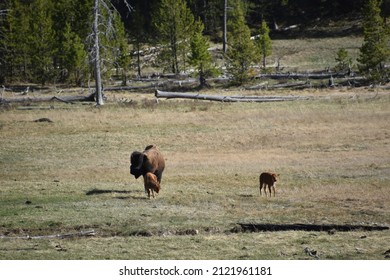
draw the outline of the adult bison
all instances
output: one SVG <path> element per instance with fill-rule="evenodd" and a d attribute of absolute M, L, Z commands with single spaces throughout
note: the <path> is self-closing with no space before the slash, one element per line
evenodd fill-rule
<path fill-rule="evenodd" d="M 130 159 L 130 174 L 134 175 L 136 179 L 141 176 L 145 176 L 148 172 L 152 173 L 156 176 L 159 183 L 161 183 L 162 174 L 164 170 L 165 166 L 165 161 L 163 156 L 160 152 L 155 145 L 148 145 L 143 152 L 135 151 L 131 154 Z"/>

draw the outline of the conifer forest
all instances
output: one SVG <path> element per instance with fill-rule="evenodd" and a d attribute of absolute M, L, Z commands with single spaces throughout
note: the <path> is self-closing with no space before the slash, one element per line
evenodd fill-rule
<path fill-rule="evenodd" d="M 156 67 L 162 72 L 175 74 L 193 72 L 199 77 L 200 85 L 205 84 L 208 77 L 222 75 L 228 75 L 237 84 L 245 83 L 250 76 L 253 65 L 259 65 L 266 69 L 266 57 L 272 53 L 272 39 L 283 38 L 327 35 L 325 31 L 310 35 L 304 32 L 306 26 L 320 25 L 329 20 L 336 20 L 360 19 L 364 24 L 350 30 L 351 35 L 365 34 L 366 40 L 358 63 L 360 72 L 372 74 L 372 79 L 384 82 L 389 78 L 385 68 L 389 55 L 388 25 L 386 19 L 390 14 L 390 1 L 368 0 L 274 0 L 270 1 L 260 0 L 146 0 L 4 0 L 0 4 L 0 83 L 9 83 L 64 84 L 82 86 L 96 77 L 96 43 L 99 48 L 99 66 L 103 82 L 115 75 L 121 78 L 126 85 L 126 78 L 133 76 L 143 77 L 146 64 L 142 57 L 148 52 L 157 54 L 155 59 L 148 63 Z M 209 53 L 210 44 L 217 44 L 221 51 L 217 57 L 224 57 L 223 64 L 216 64 L 216 57 Z M 340 51 L 340 68 L 348 68 L 348 55 Z M 95 14 L 97 15 L 95 28 L 94 23 Z M 94 39 L 98 34 L 99 42 Z M 365 14 L 368 20 L 364 21 Z"/>

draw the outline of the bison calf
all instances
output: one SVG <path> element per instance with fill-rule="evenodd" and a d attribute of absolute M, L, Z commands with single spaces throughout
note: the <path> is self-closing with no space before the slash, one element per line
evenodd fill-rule
<path fill-rule="evenodd" d="M 158 181 L 157 176 L 150 172 L 149 172 L 144 175 L 144 182 L 145 192 L 147 192 L 148 196 L 149 200 L 152 193 L 152 197 L 155 198 L 154 192 L 159 193 L 160 188 L 160 184 Z"/>
<path fill-rule="evenodd" d="M 262 172 L 259 178 L 260 184 L 260 194 L 261 196 L 261 191 L 264 185 L 264 189 L 265 195 L 266 197 L 267 195 L 266 189 L 268 185 L 268 187 L 270 195 L 270 198 L 272 193 L 271 188 L 272 187 L 274 194 L 275 197 L 275 187 L 274 185 L 277 180 L 276 178 L 278 175 L 273 173 L 265 172 L 263 174 Z"/>

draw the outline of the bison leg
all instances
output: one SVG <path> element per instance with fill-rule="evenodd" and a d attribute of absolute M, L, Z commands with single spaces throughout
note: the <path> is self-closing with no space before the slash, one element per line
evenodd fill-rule
<path fill-rule="evenodd" d="M 148 198 L 150 199 L 150 189 L 147 189 Z"/>
<path fill-rule="evenodd" d="M 272 188 L 271 190 L 272 185 L 268 185 L 269 194 L 270 198 L 272 194 Z"/>
<path fill-rule="evenodd" d="M 162 176 L 162 172 L 156 171 L 155 174 L 157 178 L 157 180 L 160 184 L 161 182 Z"/>

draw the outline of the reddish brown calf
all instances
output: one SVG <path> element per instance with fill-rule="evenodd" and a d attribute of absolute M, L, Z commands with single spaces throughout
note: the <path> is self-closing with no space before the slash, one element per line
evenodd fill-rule
<path fill-rule="evenodd" d="M 266 189 L 268 185 L 268 187 L 270 195 L 270 198 L 272 193 L 271 188 L 273 189 L 274 197 L 275 195 L 275 182 L 277 181 L 276 177 L 279 175 L 277 174 L 266 172 L 263 173 L 262 172 L 259 178 L 260 186 L 260 194 L 261 196 L 261 191 L 264 186 L 264 192 L 266 197 L 267 195 Z"/>
<path fill-rule="evenodd" d="M 152 193 L 152 197 L 155 198 L 154 192 L 159 193 L 160 188 L 160 184 L 158 181 L 157 176 L 150 172 L 149 172 L 144 175 L 144 182 L 145 192 L 147 192 L 148 196 L 149 200 Z"/>

